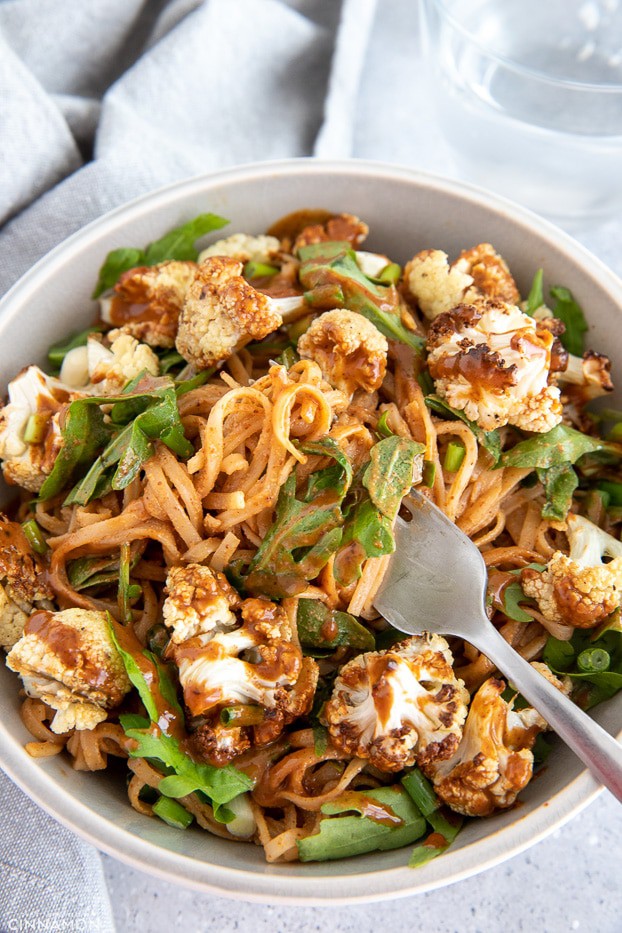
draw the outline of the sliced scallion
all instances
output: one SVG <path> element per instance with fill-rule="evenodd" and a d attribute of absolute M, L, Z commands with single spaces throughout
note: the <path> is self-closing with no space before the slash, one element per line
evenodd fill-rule
<path fill-rule="evenodd" d="M 35 519 L 30 519 L 22 524 L 22 528 L 27 539 L 33 551 L 42 555 L 47 552 L 48 546 L 44 537 L 42 530 Z"/>
<path fill-rule="evenodd" d="M 466 451 L 464 445 L 460 442 L 451 441 L 448 445 L 445 454 L 443 465 L 445 470 L 450 473 L 455 473 L 460 467 L 464 459 Z"/>
<path fill-rule="evenodd" d="M 153 812 L 162 820 L 175 828 L 184 829 L 188 828 L 193 821 L 194 817 L 177 801 L 162 795 L 153 806 Z"/>

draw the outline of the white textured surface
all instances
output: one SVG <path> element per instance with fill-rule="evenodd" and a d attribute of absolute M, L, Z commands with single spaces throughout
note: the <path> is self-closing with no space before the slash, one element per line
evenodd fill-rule
<path fill-rule="evenodd" d="M 104 867 L 109 886 L 117 929 L 123 933 L 161 933 L 185 930 L 194 933 L 236 931 L 243 933 L 273 933 L 327 931 L 331 933 L 366 933 L 373 930 L 388 933 L 485 933 L 489 931 L 559 933 L 576 930 L 585 933 L 618 933 L 622 928 L 622 896 L 620 892 L 620 870 L 622 863 L 622 809 L 607 791 L 581 815 L 533 849 L 488 872 L 442 890 L 387 903 L 334 908 L 276 907 L 226 900 L 159 881 L 105 857 Z"/>

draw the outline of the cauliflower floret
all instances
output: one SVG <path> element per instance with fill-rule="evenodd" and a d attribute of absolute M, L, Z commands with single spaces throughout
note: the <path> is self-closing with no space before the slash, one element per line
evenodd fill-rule
<path fill-rule="evenodd" d="M 570 547 L 568 556 L 557 550 L 550 559 L 544 571 L 526 568 L 521 571 L 521 585 L 526 595 L 535 599 L 542 614 L 551 622 L 589 629 L 598 625 L 620 606 L 622 587 L 622 543 L 582 516 L 571 513 L 567 519 L 567 534 Z M 606 564 L 602 560 L 604 556 L 614 558 Z"/>
<path fill-rule="evenodd" d="M 452 656 L 445 639 L 436 635 L 413 636 L 383 652 L 366 652 L 344 665 L 336 680 L 332 696 L 324 708 L 323 717 L 334 745 L 345 753 L 369 759 L 371 764 L 383 771 L 399 771 L 406 767 L 449 757 L 458 747 L 467 710 L 468 694 L 462 682 L 455 677 L 452 668 Z"/>
<path fill-rule="evenodd" d="M 11 521 L 0 512 L 0 644 L 8 651 L 19 639 L 23 632 L 24 624 L 36 605 L 47 602 L 52 597 L 52 593 L 44 578 L 41 560 L 32 550 L 20 524 Z"/>
<path fill-rule="evenodd" d="M 297 349 L 302 358 L 311 359 L 318 363 L 326 379 L 333 387 L 351 395 L 357 388 L 369 393 L 379 388 L 382 383 L 386 371 L 388 344 L 386 339 L 374 325 L 360 314 L 344 309 L 327 311 L 319 316 L 299 339 Z"/>
<path fill-rule="evenodd" d="M 569 395 L 576 404 L 583 405 L 592 400 L 613 391 L 614 387 L 611 378 L 611 360 L 605 355 L 589 350 L 581 357 L 569 354 L 566 369 L 558 374 L 557 381 L 563 388 L 565 394 Z"/>
<path fill-rule="evenodd" d="M 304 299 L 298 296 L 280 299 L 271 299 L 252 287 L 242 276 L 242 263 L 224 256 L 213 256 L 199 266 L 195 280 L 189 288 L 179 320 L 176 348 L 185 359 L 202 369 L 228 357 L 250 341 L 261 339 L 281 326 L 284 317 L 303 304 Z"/>
<path fill-rule="evenodd" d="M 420 309 L 429 320 L 433 320 L 441 314 L 450 310 L 469 298 L 475 296 L 471 289 L 473 282 L 472 276 L 455 266 L 450 266 L 447 254 L 439 250 L 428 249 L 418 253 L 407 264 L 404 271 L 404 279 L 410 293 L 416 300 Z"/>
<path fill-rule="evenodd" d="M 540 433 L 547 432 L 562 420 L 562 411 L 559 388 L 548 384 L 554 335 L 514 305 L 491 299 L 479 299 L 472 304 L 462 305 L 435 318 L 428 333 L 428 366 L 437 391 L 453 407 L 464 412 L 467 417 L 486 431 L 509 423 L 525 430 Z"/>
<path fill-rule="evenodd" d="M 276 237 L 264 235 L 254 236 L 243 233 L 238 233 L 222 239 L 211 245 L 201 252 L 198 260 L 200 264 L 212 256 L 226 256 L 244 263 L 249 261 L 260 262 L 268 262 L 280 251 L 280 242 Z"/>
<path fill-rule="evenodd" d="M 141 343 L 129 334 L 123 333 L 116 337 L 108 350 L 95 338 L 90 338 L 87 345 L 87 351 L 89 355 L 89 373 L 91 383 L 97 386 L 101 394 L 108 395 L 118 394 L 128 382 L 144 371 L 156 377 L 159 373 L 159 359 L 147 344 Z"/>
<path fill-rule="evenodd" d="M 59 413 L 62 406 L 70 400 L 70 389 L 58 380 L 45 374 L 36 366 L 28 366 L 8 386 L 9 403 L 0 410 L 0 457 L 5 481 L 11 485 L 18 485 L 33 492 L 38 492 L 53 466 L 62 444 L 62 437 L 59 424 Z M 28 442 L 24 437 L 32 427 L 34 442 Z"/>
<path fill-rule="evenodd" d="M 469 816 L 487 816 L 496 809 L 511 807 L 518 793 L 528 784 L 533 772 L 533 756 L 531 748 L 540 729 L 538 723 L 531 723 L 528 710 L 514 711 L 511 704 L 501 698 L 506 683 L 491 678 L 482 685 L 472 700 L 461 741 L 452 756 L 443 761 L 436 761 L 424 770 L 434 781 L 434 788 L 439 797 L 454 810 Z"/>
<path fill-rule="evenodd" d="M 193 746 L 197 754 L 214 764 L 223 764 L 249 747 L 251 733 L 255 744 L 266 744 L 278 736 L 286 724 L 309 710 L 313 700 L 318 673 L 317 665 L 311 658 L 303 658 L 300 648 L 294 643 L 292 629 L 285 611 L 278 605 L 263 599 L 247 599 L 240 606 L 242 624 L 234 630 L 219 631 L 215 628 L 175 645 L 172 654 L 177 665 L 186 705 L 193 716 L 201 716 L 203 722 L 193 734 Z M 226 727 L 220 721 L 220 710 L 226 706 L 237 706 L 241 704 L 260 707 L 257 724 Z"/>
<path fill-rule="evenodd" d="M 230 609 L 239 603 L 239 598 L 222 573 L 215 573 L 207 567 L 196 563 L 172 567 L 169 571 L 166 586 L 167 597 L 163 606 L 163 617 L 165 625 L 172 630 L 171 639 L 174 644 L 179 644 L 198 635 L 227 631 L 237 624 L 236 618 Z"/>
<path fill-rule="evenodd" d="M 463 251 L 455 262 L 450 265 L 447 254 L 439 250 L 428 249 L 417 253 L 405 267 L 404 276 L 406 286 L 425 316 L 431 320 L 465 302 L 474 301 L 481 297 L 496 298 L 515 305 L 520 299 L 519 292 L 504 260 L 494 249 L 491 244 L 482 243 L 470 249 Z"/>
<path fill-rule="evenodd" d="M 4 650 L 8 652 L 15 644 L 19 640 L 23 633 L 24 626 L 28 618 L 28 613 L 23 610 L 15 601 L 10 598 L 5 588 L 0 584 L 0 644 Z"/>
<path fill-rule="evenodd" d="M 136 267 L 124 273 L 116 284 L 112 293 L 108 293 L 100 299 L 100 312 L 103 321 L 152 346 L 170 348 L 174 347 L 178 319 L 187 291 L 196 274 L 197 264 L 193 262 L 172 260 L 149 267 Z"/>
<path fill-rule="evenodd" d="M 54 613 L 43 610 L 35 612 L 26 623 L 23 635 L 7 656 L 7 667 L 21 675 L 27 694 L 39 698 L 58 711 L 50 725 L 53 732 L 62 733 L 71 728 L 90 729 L 107 717 L 106 710 L 118 705 L 131 686 L 121 658 L 111 638 L 105 613 L 75 608 Z"/>
<path fill-rule="evenodd" d="M 296 252 L 304 246 L 333 241 L 342 241 L 351 243 L 355 247 L 360 246 L 367 236 L 369 229 L 367 225 L 354 215 L 345 213 L 331 216 L 326 222 L 314 224 L 304 227 L 297 236 L 292 250 Z"/>
<path fill-rule="evenodd" d="M 511 304 L 518 304 L 520 300 L 520 293 L 505 261 L 496 251 L 490 243 L 483 243 L 462 252 L 452 267 L 470 276 L 473 281 L 473 287 L 482 297 L 497 298 Z"/>

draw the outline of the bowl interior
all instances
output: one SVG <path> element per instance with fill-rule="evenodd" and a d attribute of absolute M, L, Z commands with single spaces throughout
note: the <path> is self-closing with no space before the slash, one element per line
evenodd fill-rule
<path fill-rule="evenodd" d="M 76 235 L 39 263 L 5 298 L 0 319 L 0 366 L 2 389 L 23 364 L 44 360 L 47 347 L 67 333 L 88 325 L 97 311 L 90 297 L 100 263 L 110 248 L 144 244 L 200 212 L 213 211 L 231 219 L 226 232 L 263 232 L 276 218 L 304 206 L 356 213 L 368 222 L 371 232 L 367 245 L 403 262 L 421 248 L 439 247 L 453 256 L 462 248 L 487 240 L 506 258 L 524 294 L 539 266 L 545 269 L 545 284 L 566 284 L 584 306 L 590 322 L 590 345 L 613 356 L 614 371 L 622 371 L 622 346 L 610 338 L 620 324 L 622 285 L 607 269 L 561 232 L 525 211 L 471 188 L 406 170 L 364 163 L 323 163 L 302 161 L 247 167 L 178 184 L 119 209 Z M 597 787 L 573 755 L 561 744 L 513 810 L 467 826 L 450 852 L 416 872 L 406 869 L 407 849 L 365 856 L 336 863 L 265 865 L 262 850 L 248 844 L 232 844 L 198 830 L 180 832 L 135 813 L 128 804 L 122 778 L 75 772 L 63 758 L 34 761 L 22 749 L 28 736 L 18 716 L 17 679 L 0 664 L 0 762 L 23 789 L 61 821 L 107 851 L 146 870 L 226 895 L 261 900 L 312 903 L 379 899 L 433 888 L 481 870 L 533 843 L 590 800 Z M 599 722 L 613 733 L 621 719 L 622 694 L 594 712 Z"/>

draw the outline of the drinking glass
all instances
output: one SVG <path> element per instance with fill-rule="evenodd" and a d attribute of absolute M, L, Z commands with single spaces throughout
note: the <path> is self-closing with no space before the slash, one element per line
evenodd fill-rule
<path fill-rule="evenodd" d="M 518 201 L 570 228 L 604 220 L 622 211 L 622 0 L 422 0 L 424 43 L 436 113 L 460 175 Z"/>

